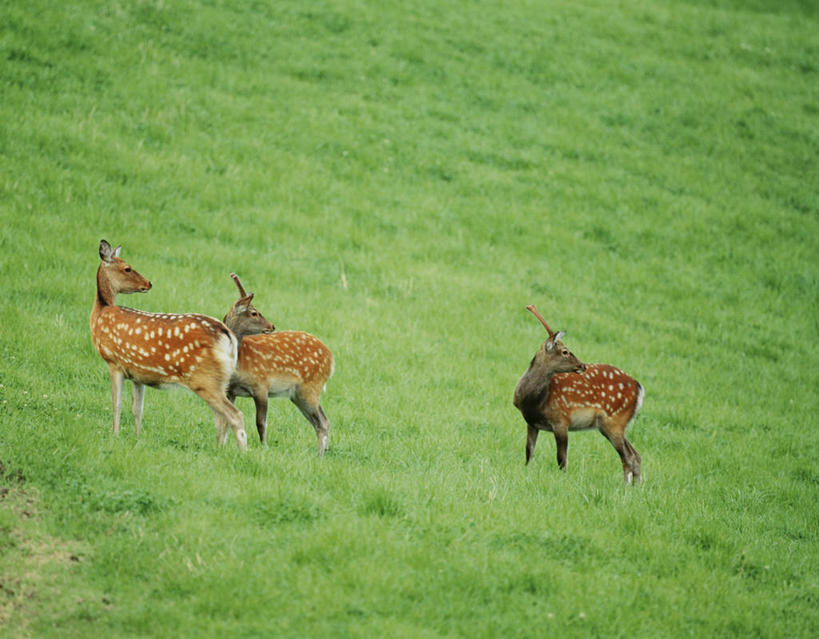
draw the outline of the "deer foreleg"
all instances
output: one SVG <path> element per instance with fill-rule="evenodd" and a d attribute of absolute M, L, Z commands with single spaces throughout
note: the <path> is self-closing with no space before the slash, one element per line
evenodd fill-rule
<path fill-rule="evenodd" d="M 255 419 L 256 425 L 260 440 L 263 446 L 267 446 L 266 439 L 267 421 L 268 399 L 266 392 L 262 392 L 253 394 L 256 412 Z"/>
<path fill-rule="evenodd" d="M 539 432 L 539 429 L 530 424 L 527 424 L 527 432 L 526 451 L 525 462 L 527 465 L 533 456 Z"/>
<path fill-rule="evenodd" d="M 113 433 L 118 435 L 120 428 L 120 419 L 122 395 L 124 376 L 123 372 L 113 364 L 109 364 L 110 375 L 112 390 L 113 418 Z"/>
<path fill-rule="evenodd" d="M 132 410 L 135 421 L 135 431 L 138 436 L 140 434 L 144 403 L 145 385 L 132 380 Z"/>
<path fill-rule="evenodd" d="M 566 430 L 555 428 L 554 430 L 554 434 L 556 445 L 557 462 L 560 469 L 564 471 L 567 467 L 568 432 Z"/>

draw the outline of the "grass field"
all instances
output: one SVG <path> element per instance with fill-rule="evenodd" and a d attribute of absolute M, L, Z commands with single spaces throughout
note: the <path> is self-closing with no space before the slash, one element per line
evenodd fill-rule
<path fill-rule="evenodd" d="M 64 3 L 0 1 L 0 464 L 0 634 L 9 637 L 257 637 L 813 637 L 819 632 L 819 396 L 819 11 L 813 1 L 372 2 L 357 0 L 291 3 L 210 0 Z M 108 370 L 92 346 L 88 327 L 101 237 L 124 246 L 122 256 L 154 283 L 149 294 L 118 299 L 143 310 L 224 314 L 237 296 L 228 275 L 235 270 L 276 327 L 312 331 L 333 350 L 337 364 L 323 403 L 333 425 L 328 455 L 317 458 L 313 430 L 289 402 L 271 402 L 267 449 L 255 437 L 252 402 L 241 399 L 251 450 L 218 447 L 208 407 L 190 392 L 147 392 L 142 433 L 137 439 L 126 400 L 120 437 L 112 435 Z M 568 471 L 557 470 L 553 438 L 543 434 L 532 464 L 524 466 L 525 424 L 511 402 L 513 388 L 546 334 L 524 307 L 534 302 L 582 361 L 616 363 L 646 387 L 644 409 L 628 433 L 643 459 L 644 484 L 624 489 L 619 458 L 604 437 L 590 432 L 570 434 Z"/>

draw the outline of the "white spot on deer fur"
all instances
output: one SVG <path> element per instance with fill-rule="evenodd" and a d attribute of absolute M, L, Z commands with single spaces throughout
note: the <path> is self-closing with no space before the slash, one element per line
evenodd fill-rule
<path fill-rule="evenodd" d="M 167 352 L 164 357 L 164 358 L 166 361 L 170 361 L 170 356 Z"/>
<path fill-rule="evenodd" d="M 161 327 L 160 326 L 157 330 L 158 335 L 161 337 L 163 334 L 163 328 Z"/>

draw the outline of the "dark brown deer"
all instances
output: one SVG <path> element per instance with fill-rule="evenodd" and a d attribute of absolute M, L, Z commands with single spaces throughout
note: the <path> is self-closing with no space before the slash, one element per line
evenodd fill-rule
<path fill-rule="evenodd" d="M 241 412 L 227 399 L 226 389 L 235 368 L 238 351 L 237 340 L 224 324 L 213 318 L 197 314 L 174 314 L 152 313 L 116 306 L 116 294 L 149 291 L 152 284 L 120 258 L 121 245 L 114 250 L 107 241 L 101 240 L 99 248 L 101 262 L 97 272 L 97 292 L 90 318 L 92 340 L 97 351 L 109 367 L 114 411 L 113 432 L 119 434 L 122 391 L 124 379 L 131 380 L 133 388 L 133 409 L 136 433 L 140 432 L 143 409 L 145 386 L 161 388 L 177 385 L 189 388 L 207 402 L 214 414 L 219 444 L 224 444 L 228 434 L 228 424 L 233 430 L 240 450 L 246 450 L 247 440 Z"/>
<path fill-rule="evenodd" d="M 334 370 L 333 354 L 318 338 L 301 331 L 273 331 L 274 327 L 251 304 L 253 293 L 247 294 L 235 274 L 231 274 L 241 295 L 223 320 L 240 341 L 237 369 L 230 382 L 228 397 L 232 402 L 236 396 L 248 396 L 253 398 L 256 410 L 256 423 L 261 443 L 266 443 L 268 397 L 287 397 L 296 405 L 314 428 L 318 439 L 318 454 L 323 455 L 328 446 L 330 423 L 320 404 L 321 393 Z"/>
<path fill-rule="evenodd" d="M 641 480 L 641 457 L 625 437 L 626 430 L 640 409 L 644 392 L 641 384 L 620 370 L 607 364 L 583 364 L 560 342 L 564 332 L 554 333 L 533 305 L 526 308 L 536 316 L 547 330 L 549 337 L 537 352 L 525 374 L 521 378 L 515 390 L 513 403 L 519 409 L 527 423 L 526 463 L 528 464 L 534 452 L 539 430 L 553 431 L 556 441 L 558 466 L 564 470 L 567 465 L 568 431 L 598 429 L 611 443 L 620 455 L 626 483 Z"/>

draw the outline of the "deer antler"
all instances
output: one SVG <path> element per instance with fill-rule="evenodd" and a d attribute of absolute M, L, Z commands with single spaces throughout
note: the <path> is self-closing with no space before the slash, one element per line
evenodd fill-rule
<path fill-rule="evenodd" d="M 241 297 L 245 297 L 246 293 L 238 277 L 235 273 L 231 273 L 230 276 L 233 279 L 237 286 Z"/>
<path fill-rule="evenodd" d="M 543 325 L 547 331 L 550 337 L 553 337 L 554 333 L 550 328 L 543 317 L 537 310 L 534 305 L 529 305 L 525 308 L 533 313 L 537 318 Z"/>

